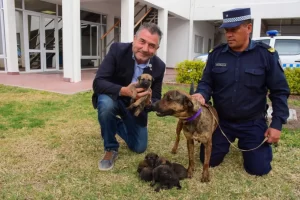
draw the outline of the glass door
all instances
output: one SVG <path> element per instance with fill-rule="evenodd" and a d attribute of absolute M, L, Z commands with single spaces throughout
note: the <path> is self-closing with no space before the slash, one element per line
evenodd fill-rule
<path fill-rule="evenodd" d="M 26 44 L 27 48 L 26 61 L 27 70 L 25 71 L 41 71 L 43 70 L 42 55 L 42 43 L 43 45 L 41 34 L 41 26 L 42 22 L 41 15 L 37 13 L 38 14 L 33 14 L 29 13 L 31 14 L 25 14 L 25 27 L 24 25 L 25 32 Z"/>
<path fill-rule="evenodd" d="M 26 71 L 47 71 L 58 70 L 59 66 L 58 65 L 59 62 L 57 58 L 58 44 L 57 18 L 54 16 L 37 13 L 29 12 L 25 14 L 26 20 L 24 28 L 26 31 L 25 37 L 27 41 L 26 47 L 27 51 L 26 58 Z"/>
<path fill-rule="evenodd" d="M 58 43 L 57 20 L 55 16 L 42 15 L 42 20 L 43 36 L 43 50 L 42 55 L 43 59 L 43 71 L 47 71 L 56 70 L 58 69 L 58 59 L 57 48 L 59 44 Z"/>

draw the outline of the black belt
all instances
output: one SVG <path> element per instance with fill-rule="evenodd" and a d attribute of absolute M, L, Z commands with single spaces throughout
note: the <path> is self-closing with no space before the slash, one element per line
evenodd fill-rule
<path fill-rule="evenodd" d="M 260 114 L 250 117 L 242 119 L 232 119 L 220 118 L 231 123 L 243 123 L 254 120 L 260 119 L 265 117 L 264 113 L 260 113 Z"/>

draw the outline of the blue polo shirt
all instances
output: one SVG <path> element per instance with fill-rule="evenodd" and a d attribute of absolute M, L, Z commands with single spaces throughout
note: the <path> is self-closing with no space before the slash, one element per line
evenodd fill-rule
<path fill-rule="evenodd" d="M 146 64 L 138 64 L 135 58 L 134 54 L 133 53 L 132 57 L 135 61 L 134 72 L 134 74 L 132 78 L 132 83 L 135 82 L 137 82 L 137 78 L 142 74 L 145 68 L 149 66 L 150 58 Z"/>
<path fill-rule="evenodd" d="M 269 97 L 272 102 L 273 109 L 271 127 L 281 130 L 289 115 L 289 111 L 287 101 L 290 91 L 282 68 L 279 61 L 279 57 L 277 52 L 269 46 L 263 43 L 250 40 L 249 46 L 245 51 L 238 53 L 231 50 L 227 44 L 223 44 L 218 46 L 209 54 L 205 69 L 202 78 L 199 82 L 196 92 L 201 93 L 207 102 L 212 96 L 214 105 L 219 115 L 220 119 L 236 121 L 239 120 L 250 120 L 262 115 L 265 111 L 267 93 L 269 90 Z"/>

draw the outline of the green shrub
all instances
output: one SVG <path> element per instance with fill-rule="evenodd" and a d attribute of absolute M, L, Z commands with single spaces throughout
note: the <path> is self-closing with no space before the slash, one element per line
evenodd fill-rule
<path fill-rule="evenodd" d="M 300 68 L 293 69 L 287 68 L 283 71 L 285 72 L 286 79 L 287 77 L 288 84 L 290 88 L 291 94 L 300 94 Z"/>
<path fill-rule="evenodd" d="M 200 60 L 194 61 L 188 60 L 184 60 L 184 61 L 177 64 L 175 69 L 177 70 L 176 82 L 180 83 L 184 83 L 189 84 L 193 81 L 196 83 L 201 79 L 204 67 L 205 67 L 205 62 L 204 62 Z"/>
<path fill-rule="evenodd" d="M 193 81 L 195 82 L 193 83 L 198 83 L 202 76 L 204 67 L 205 67 L 205 62 L 199 60 L 195 61 L 187 60 L 185 60 L 177 64 L 175 70 L 177 71 L 176 82 L 181 83 L 189 84 Z M 293 69 L 287 68 L 284 71 L 290 88 L 291 94 L 300 94 L 300 68 Z"/>

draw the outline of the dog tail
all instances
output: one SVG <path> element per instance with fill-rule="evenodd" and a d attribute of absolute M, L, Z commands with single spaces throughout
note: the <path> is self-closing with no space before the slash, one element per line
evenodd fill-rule
<path fill-rule="evenodd" d="M 194 94 L 194 82 L 193 80 L 190 86 L 190 89 L 189 94 L 192 95 Z"/>

